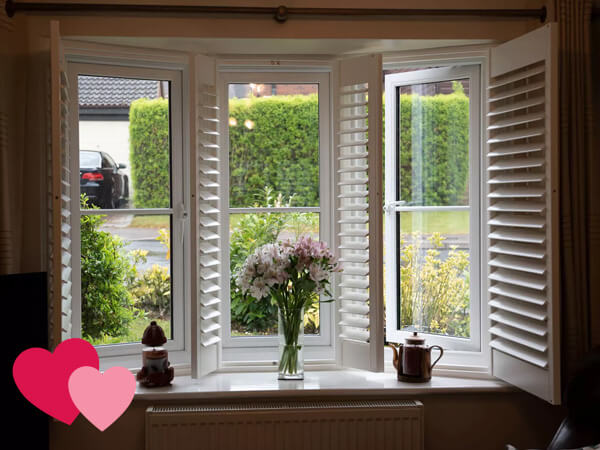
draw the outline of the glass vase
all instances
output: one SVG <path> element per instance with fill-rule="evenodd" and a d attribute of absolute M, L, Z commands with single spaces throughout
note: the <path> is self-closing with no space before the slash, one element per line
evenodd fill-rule
<path fill-rule="evenodd" d="M 304 365 L 303 356 L 304 334 L 304 310 L 302 307 L 300 310 L 286 311 L 279 310 L 278 318 L 279 352 L 279 374 L 278 378 L 281 380 L 300 380 L 304 379 Z"/>

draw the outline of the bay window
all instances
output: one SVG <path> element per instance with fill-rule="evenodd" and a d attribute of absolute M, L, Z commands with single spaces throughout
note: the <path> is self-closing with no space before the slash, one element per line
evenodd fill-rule
<path fill-rule="evenodd" d="M 241 297 L 235 275 L 245 258 L 259 245 L 306 235 L 328 242 L 340 258 L 345 270 L 333 280 L 334 303 L 321 303 L 305 320 L 307 362 L 378 371 L 384 370 L 384 340 L 399 342 L 415 331 L 448 350 L 440 364 L 487 371 L 554 402 L 558 391 L 557 359 L 556 156 L 556 29 L 547 26 L 494 48 L 433 51 L 392 56 L 377 54 L 355 57 L 277 60 L 218 59 L 198 54 L 161 54 L 158 64 L 150 50 L 131 58 L 94 57 L 74 44 L 65 60 L 57 30 L 53 28 L 52 176 L 51 243 L 61 249 L 51 254 L 51 287 L 60 297 L 51 320 L 60 325 L 55 342 L 79 334 L 85 320 L 82 223 L 91 224 L 118 248 L 115 254 L 135 254 L 122 262 L 131 266 L 129 291 L 123 297 L 131 296 L 137 280 L 160 259 L 169 282 L 163 285 L 168 307 L 159 307 L 149 296 L 145 320 L 160 316 L 165 322 L 172 362 L 190 365 L 193 377 L 235 367 L 269 367 L 277 360 L 275 306 Z M 94 148 L 94 143 L 110 142 L 118 133 L 100 133 L 89 142 L 84 133 L 98 132 L 79 100 L 76 87 L 83 82 L 101 83 L 109 78 L 139 86 L 153 83 L 164 102 L 162 134 L 137 146 L 133 133 L 123 152 L 131 157 L 156 146 L 164 157 L 159 161 L 144 155 L 138 162 L 119 160 L 117 149 Z M 139 355 L 140 343 L 130 335 L 95 342 L 102 357 Z M 108 175 L 103 158 L 114 174 L 129 179 L 129 188 L 98 199 L 91 188 Z M 383 155 L 382 100 L 385 104 L 385 160 Z M 145 204 L 143 194 L 147 191 L 160 197 Z M 104 119 L 111 106 L 89 116 Z M 80 207 L 80 192 L 86 193 L 85 207 Z"/>

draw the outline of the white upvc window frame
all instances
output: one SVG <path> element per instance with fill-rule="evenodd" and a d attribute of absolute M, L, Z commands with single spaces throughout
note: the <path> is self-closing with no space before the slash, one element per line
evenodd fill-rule
<path fill-rule="evenodd" d="M 222 250 L 221 291 L 224 295 L 222 315 L 222 368 L 274 366 L 278 356 L 278 336 L 231 337 L 229 234 L 229 215 L 237 213 L 266 212 L 319 212 L 319 235 L 321 240 L 331 243 L 333 235 L 332 167 L 331 136 L 332 117 L 330 79 L 330 72 L 322 67 L 311 70 L 310 66 L 272 68 L 267 66 L 236 64 L 231 60 L 217 70 L 218 97 L 220 104 L 220 133 L 222 146 L 221 183 L 223 213 L 220 235 L 228 238 L 221 240 Z M 228 90 L 229 84 L 246 84 L 244 83 L 267 84 L 275 83 L 286 84 L 319 84 L 319 187 L 320 191 L 318 207 L 261 208 L 229 208 L 229 175 Z M 304 354 L 308 364 L 321 364 L 330 365 L 334 363 L 335 333 L 333 303 L 320 303 L 320 334 L 316 336 L 305 335 Z"/>
<path fill-rule="evenodd" d="M 457 370 L 462 371 L 487 372 L 489 367 L 487 285 L 487 240 L 484 235 L 486 224 L 485 206 L 487 187 L 487 177 L 484 151 L 487 133 L 483 106 L 487 100 L 487 88 L 489 53 L 487 46 L 478 48 L 442 49 L 407 53 L 384 58 L 384 70 L 405 69 L 417 69 L 423 67 L 442 67 L 434 69 L 426 69 L 413 72 L 391 75 L 397 79 L 403 78 L 401 83 L 392 83 L 386 78 L 386 92 L 398 85 L 414 84 L 462 78 L 469 78 L 471 95 L 477 92 L 477 102 L 470 101 L 469 175 L 470 203 L 470 257 L 471 279 L 470 295 L 471 301 L 471 338 L 467 340 L 452 337 L 424 334 L 428 344 L 445 347 L 444 357 L 436 367 L 438 373 Z M 396 274 L 390 267 L 396 267 L 396 251 L 386 253 L 386 340 L 392 342 L 402 342 L 410 333 L 398 330 L 396 321 L 397 305 Z M 396 203 L 390 203 L 390 194 L 395 198 L 396 193 L 395 184 L 386 179 L 386 206 L 383 211 L 386 217 L 385 244 L 387 249 L 395 248 L 395 213 L 403 208 Z M 396 137 L 394 131 L 395 115 L 390 112 L 391 106 L 386 101 L 386 146 L 385 157 L 386 175 L 390 166 L 395 174 L 395 153 Z M 391 353 L 386 353 L 386 367 L 391 365 Z"/>
<path fill-rule="evenodd" d="M 158 209 L 131 209 L 97 210 L 93 214 L 167 214 L 171 214 L 172 292 L 172 315 L 173 338 L 165 344 L 172 366 L 188 367 L 190 363 L 190 300 L 191 296 L 189 282 L 191 276 L 189 246 L 184 244 L 190 240 L 188 214 L 190 202 L 189 169 L 185 163 L 189 158 L 189 106 L 185 101 L 189 88 L 187 58 L 163 54 L 152 51 L 142 51 L 133 55 L 125 49 L 84 44 L 65 41 L 70 91 L 70 109 L 73 113 L 70 119 L 70 139 L 73 144 L 71 163 L 71 197 L 78 200 L 80 193 L 79 170 L 79 127 L 77 75 L 108 76 L 161 80 L 170 82 L 171 191 L 172 203 L 170 208 Z M 81 242 L 79 222 L 81 216 L 79 201 L 72 202 L 72 224 L 78 226 L 72 226 L 73 256 L 73 337 L 81 337 L 81 276 L 80 272 Z M 120 365 L 133 369 L 141 367 L 141 353 L 143 346 L 140 342 L 96 346 L 102 368 Z"/>

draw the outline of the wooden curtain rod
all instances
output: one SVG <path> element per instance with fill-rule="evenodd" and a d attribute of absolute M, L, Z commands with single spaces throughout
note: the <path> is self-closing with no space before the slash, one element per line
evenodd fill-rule
<path fill-rule="evenodd" d="M 545 6 L 537 9 L 394 9 L 346 8 L 308 8 L 279 6 L 275 7 L 255 7 L 180 5 L 107 4 L 91 3 L 58 3 L 18 2 L 11 0 L 6 0 L 5 9 L 8 16 L 13 17 L 16 13 L 25 12 L 50 13 L 148 13 L 171 14 L 226 14 L 249 15 L 270 15 L 278 22 L 282 23 L 287 21 L 290 16 L 325 16 L 348 17 L 395 16 L 433 16 L 437 17 L 450 16 L 500 17 L 513 18 L 536 18 L 544 23 L 547 14 Z"/>

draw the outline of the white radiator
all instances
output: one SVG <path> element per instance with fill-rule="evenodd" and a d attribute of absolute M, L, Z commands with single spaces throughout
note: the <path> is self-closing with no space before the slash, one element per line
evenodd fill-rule
<path fill-rule="evenodd" d="M 189 406 L 149 407 L 146 411 L 146 450 L 306 450 L 422 450 L 424 445 L 423 404 L 418 401 L 382 401 L 253 402 L 233 404 Z"/>

